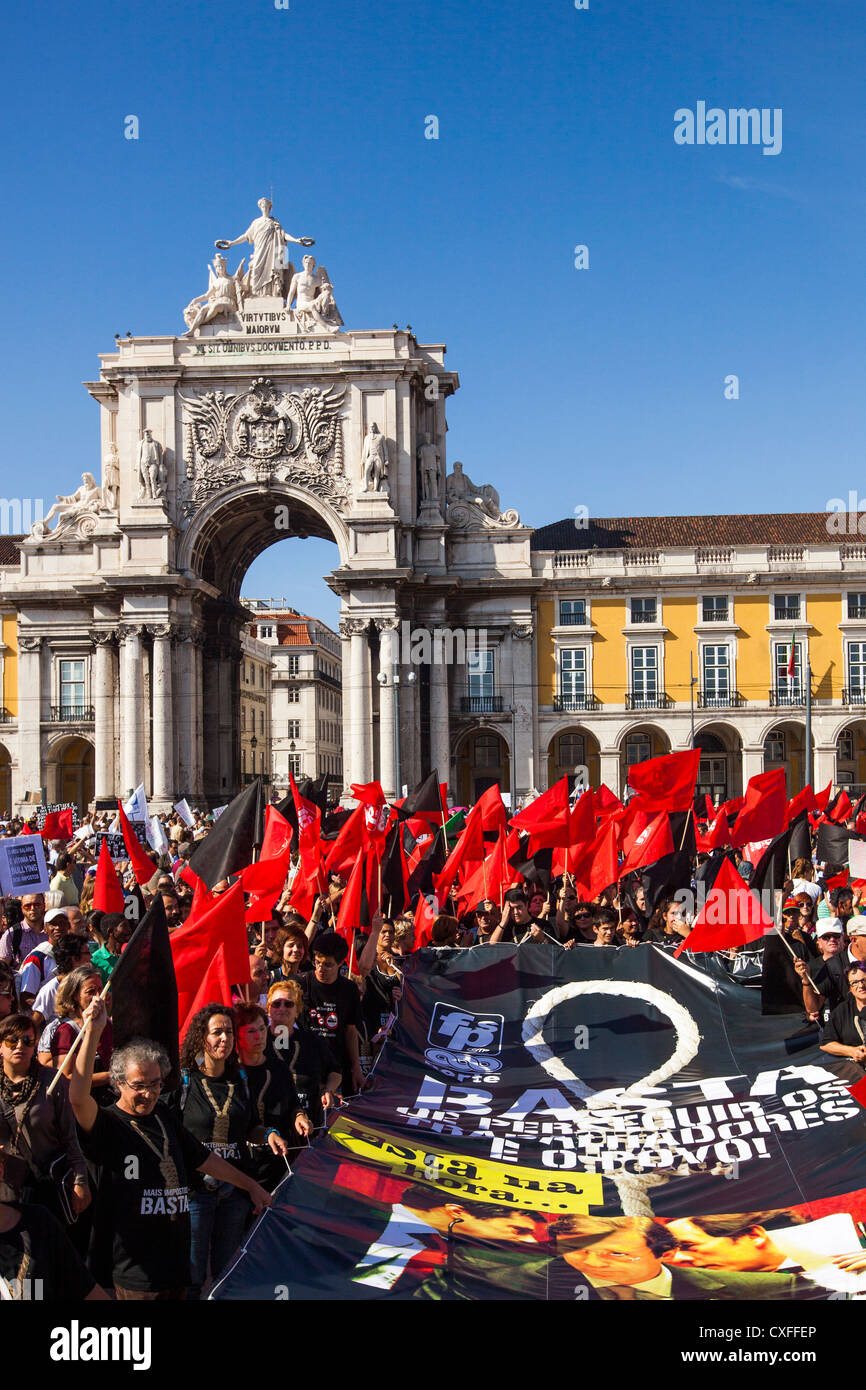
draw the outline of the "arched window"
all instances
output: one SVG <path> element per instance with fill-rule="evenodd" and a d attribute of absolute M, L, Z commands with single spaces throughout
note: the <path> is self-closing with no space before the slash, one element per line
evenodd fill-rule
<path fill-rule="evenodd" d="M 648 760 L 652 757 L 652 749 L 650 736 L 646 732 L 627 735 L 625 748 L 626 756 L 626 762 L 628 766 Z"/>

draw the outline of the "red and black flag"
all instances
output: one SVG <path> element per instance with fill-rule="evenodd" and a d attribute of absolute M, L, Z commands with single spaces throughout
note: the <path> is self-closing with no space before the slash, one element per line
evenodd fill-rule
<path fill-rule="evenodd" d="M 165 1090 L 173 1090 L 179 1085 L 178 992 L 169 934 L 162 897 L 157 894 L 130 939 L 112 973 L 111 984 L 113 1045 L 116 1051 L 135 1038 L 157 1041 L 167 1050 L 172 1071 L 164 1084 Z"/>
<path fill-rule="evenodd" d="M 227 807 L 208 834 L 193 851 L 189 861 L 190 869 L 211 889 L 219 882 L 238 872 L 250 864 L 257 849 L 261 846 L 264 834 L 265 804 L 261 777 L 256 777 Z"/>

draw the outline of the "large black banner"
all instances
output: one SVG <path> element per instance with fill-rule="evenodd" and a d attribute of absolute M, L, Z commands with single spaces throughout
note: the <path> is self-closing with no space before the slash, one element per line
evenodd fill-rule
<path fill-rule="evenodd" d="M 303 1155 L 212 1295 L 220 1299 L 606 1299 L 722 1300 L 851 1298 L 866 1295 L 866 1166 L 866 1115 L 846 1089 L 863 1076 L 860 1067 L 820 1051 L 816 1029 L 785 1017 L 761 1017 L 759 997 L 733 982 L 713 957 L 674 959 L 657 947 L 573 949 L 531 943 L 448 951 L 422 951 L 409 958 L 399 1021 L 376 1066 L 367 1092 L 342 1110 L 328 1133 Z"/>

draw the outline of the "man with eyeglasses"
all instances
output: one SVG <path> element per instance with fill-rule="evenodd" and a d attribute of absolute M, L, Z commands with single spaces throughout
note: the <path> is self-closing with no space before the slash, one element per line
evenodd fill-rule
<path fill-rule="evenodd" d="M 48 938 L 43 928 L 45 912 L 45 899 L 42 893 L 24 895 L 21 900 L 22 921 L 8 927 L 0 939 L 0 960 L 5 960 L 18 967 L 27 956 L 41 944 L 47 942 Z"/>
<path fill-rule="evenodd" d="M 848 997 L 832 1011 L 823 1031 L 821 1049 L 830 1054 L 849 1058 L 866 1068 L 866 967 L 858 962 L 848 968 L 846 975 L 849 991 Z"/>
<path fill-rule="evenodd" d="M 170 1066 L 162 1046 L 144 1039 L 129 1044 L 112 1055 L 111 1080 L 119 1100 L 109 1108 L 99 1108 L 90 1091 L 97 1046 L 107 1020 L 105 1001 L 97 997 L 83 1013 L 85 1038 L 77 1053 L 68 1091 L 86 1156 L 101 1170 L 94 1216 L 94 1248 L 90 1265 L 102 1284 L 113 1284 L 118 1300 L 183 1300 L 190 1280 L 189 1170 L 193 1169 L 247 1191 L 257 1215 L 272 1197 L 251 1177 L 200 1143 L 159 1099 Z"/>

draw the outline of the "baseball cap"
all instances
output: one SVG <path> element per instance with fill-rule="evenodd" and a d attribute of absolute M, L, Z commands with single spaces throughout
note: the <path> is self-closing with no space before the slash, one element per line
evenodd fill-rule
<path fill-rule="evenodd" d="M 786 915 L 794 912 L 799 913 L 800 905 L 796 898 L 792 897 L 788 897 L 785 901 L 782 907 L 782 913 Z"/>
<path fill-rule="evenodd" d="M 822 923 L 817 932 L 818 937 L 829 935 L 843 935 L 843 928 L 838 918 L 832 918 Z"/>
<path fill-rule="evenodd" d="M 44 923 L 47 924 L 60 917 L 68 919 L 68 913 L 67 908 L 53 908 L 46 912 L 44 916 Z M 866 919 L 864 919 L 864 928 L 866 928 Z"/>
<path fill-rule="evenodd" d="M 866 935 L 866 916 L 858 915 L 850 919 L 847 926 L 847 936 Z"/>

